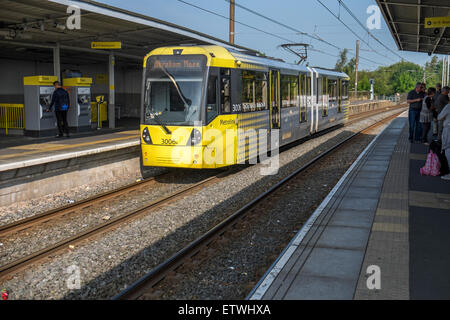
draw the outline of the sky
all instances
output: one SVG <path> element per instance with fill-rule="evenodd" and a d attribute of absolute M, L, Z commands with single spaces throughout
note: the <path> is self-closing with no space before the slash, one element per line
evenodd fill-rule
<path fill-rule="evenodd" d="M 282 43 L 309 43 L 311 49 L 308 53 L 308 61 L 310 66 L 319 66 L 327 68 L 334 68 L 339 53 L 338 49 L 303 35 L 253 14 L 236 6 L 235 21 L 235 43 L 264 53 L 269 56 L 280 58 L 288 62 L 293 62 L 299 58 L 279 47 Z M 236 3 L 246 7 L 300 31 L 315 35 L 340 48 L 350 48 L 349 58 L 354 57 L 357 37 L 316 0 L 236 0 Z M 166 21 L 198 31 L 221 39 L 228 40 L 229 24 L 228 20 L 203 11 L 176 0 L 96 0 L 104 3 Z M 401 57 L 397 56 L 368 36 L 367 32 L 338 4 L 338 0 L 320 0 L 324 4 L 365 41 L 372 47 L 360 41 L 360 69 L 373 70 L 380 66 L 388 66 L 403 59 L 422 65 L 431 59 L 427 54 L 399 51 L 382 16 L 380 29 L 371 30 L 372 34 Z M 376 0 L 342 0 L 345 4 L 364 25 L 370 16 L 366 11 L 369 6 L 376 5 Z M 229 2 L 225 0 L 182 0 L 227 17 L 229 16 Z M 275 35 L 270 35 L 239 24 L 238 21 Z"/>

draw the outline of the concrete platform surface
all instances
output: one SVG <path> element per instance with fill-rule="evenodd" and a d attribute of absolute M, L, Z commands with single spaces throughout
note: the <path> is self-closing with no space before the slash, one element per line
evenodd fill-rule
<path fill-rule="evenodd" d="M 296 235 L 248 296 L 250 300 L 322 299 L 450 299 L 450 249 L 450 182 L 436 177 L 419 176 L 419 168 L 424 165 L 428 148 L 424 145 L 410 144 L 407 139 L 407 114 L 403 113 L 372 141 Z"/>
<path fill-rule="evenodd" d="M 75 158 L 94 154 L 126 148 L 139 145 L 139 130 L 130 130 L 100 135 L 55 139 L 46 142 L 13 146 L 0 149 L 0 172 L 57 161 Z"/>

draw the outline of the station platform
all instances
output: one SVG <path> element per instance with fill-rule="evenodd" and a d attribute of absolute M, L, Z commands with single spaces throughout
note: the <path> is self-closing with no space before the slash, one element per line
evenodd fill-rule
<path fill-rule="evenodd" d="M 112 151 L 139 145 L 139 130 L 129 130 L 99 135 L 92 135 L 79 137 L 63 138 L 52 138 L 39 143 L 21 144 L 4 148 L 0 148 L 0 173 L 6 171 L 39 165 L 64 160 L 76 158 L 105 152 Z"/>
<path fill-rule="evenodd" d="M 450 299 L 450 250 L 450 182 L 437 177 L 421 176 L 418 169 L 425 164 L 428 147 L 421 144 L 409 144 L 407 114 L 404 113 L 393 121 L 387 128 L 378 135 L 357 159 L 257 284 L 247 298 L 251 300 L 278 300 L 341 299 L 345 300 L 400 299 Z"/>

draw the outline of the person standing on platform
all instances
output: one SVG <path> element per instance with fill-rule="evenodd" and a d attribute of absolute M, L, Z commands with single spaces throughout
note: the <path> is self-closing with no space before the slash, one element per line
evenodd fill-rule
<path fill-rule="evenodd" d="M 420 121 L 422 128 L 422 140 L 421 142 L 428 145 L 428 134 L 430 130 L 431 125 L 431 121 L 433 120 L 433 111 L 435 107 L 434 108 L 433 98 L 436 92 L 436 88 L 429 88 L 427 94 L 424 99 L 420 115 Z"/>
<path fill-rule="evenodd" d="M 433 111 L 432 130 L 434 136 L 437 136 L 438 134 L 438 129 L 437 112 L 435 108 Z M 436 86 L 436 93 L 433 98 L 433 105 L 436 106 L 437 104 L 437 100 L 441 94 L 442 92 L 442 87 L 441 83 L 437 83 Z"/>
<path fill-rule="evenodd" d="M 438 96 L 439 98 L 439 96 L 442 92 L 442 87 L 441 83 L 437 83 L 436 86 L 436 94 L 435 99 L 436 101 Z"/>
<path fill-rule="evenodd" d="M 421 90 L 422 88 L 422 93 L 423 91 L 425 95 L 427 91 L 427 88 L 426 83 L 422 82 L 421 85 L 422 85 Z"/>
<path fill-rule="evenodd" d="M 415 89 L 409 92 L 407 98 L 407 103 L 410 104 L 408 117 L 409 121 L 409 140 L 412 144 L 414 141 L 419 142 L 422 136 L 422 130 L 420 122 L 420 114 L 422 106 L 422 102 L 425 94 L 422 90 L 422 83 L 418 82 L 416 85 Z"/>
<path fill-rule="evenodd" d="M 69 136 L 69 129 L 67 119 L 67 113 L 70 106 L 70 100 L 69 95 L 65 89 L 63 89 L 59 81 L 55 81 L 53 84 L 55 90 L 53 93 L 52 100 L 48 112 L 51 112 L 52 108 L 55 107 L 55 113 L 57 120 L 57 124 L 59 133 L 57 136 L 58 138 L 62 138 L 64 132 L 68 138 Z"/>
<path fill-rule="evenodd" d="M 450 101 L 449 96 L 450 91 L 450 87 L 446 86 L 442 89 L 442 91 L 440 95 L 437 99 L 435 106 L 436 107 L 437 117 L 439 114 Z M 442 139 L 443 125 L 443 121 L 438 120 L 437 125 L 438 123 L 438 135 L 437 139 L 440 140 Z"/>
<path fill-rule="evenodd" d="M 438 114 L 438 120 L 442 122 L 443 126 L 442 135 L 442 149 L 444 150 L 447 160 L 447 161 L 450 166 L 450 104 L 447 104 L 443 110 Z M 450 180 L 450 174 L 447 174 L 441 177 L 441 178 L 445 180 Z"/>

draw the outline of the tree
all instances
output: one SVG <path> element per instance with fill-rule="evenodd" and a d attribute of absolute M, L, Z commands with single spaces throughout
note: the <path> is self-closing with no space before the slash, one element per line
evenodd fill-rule
<path fill-rule="evenodd" d="M 403 61 L 396 63 L 386 67 L 382 66 L 373 71 L 361 70 L 359 72 L 358 91 L 366 91 L 370 90 L 370 84 L 369 79 L 374 79 L 375 83 L 374 86 L 375 94 L 380 95 L 392 95 L 396 93 L 404 93 L 413 89 L 416 83 L 423 80 L 425 74 L 428 86 L 434 86 L 436 81 L 440 80 L 440 71 L 442 68 L 442 62 L 436 57 L 434 57 L 422 67 L 414 63 Z M 347 63 L 347 51 L 342 50 L 336 64 L 336 69 L 346 73 L 350 79 L 350 90 L 354 91 L 356 58 L 352 58 Z"/>
<path fill-rule="evenodd" d="M 341 51 L 340 50 L 339 56 L 340 56 L 337 62 L 336 63 L 335 68 L 336 70 L 341 72 L 345 70 L 344 69 L 347 63 L 347 59 L 348 49 L 346 48 Z"/>
<path fill-rule="evenodd" d="M 427 87 L 435 87 L 436 84 L 441 82 L 442 76 L 442 67 L 443 61 L 441 60 L 435 55 L 436 56 L 433 56 L 431 60 L 425 64 L 425 71 L 424 69 Z"/>

